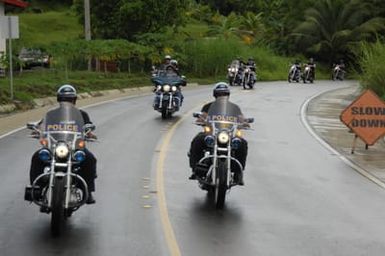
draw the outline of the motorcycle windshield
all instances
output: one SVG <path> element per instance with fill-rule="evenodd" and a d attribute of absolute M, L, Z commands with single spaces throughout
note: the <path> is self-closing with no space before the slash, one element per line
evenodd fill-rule
<path fill-rule="evenodd" d="M 77 136 L 81 135 L 83 130 L 84 123 L 82 115 L 80 111 L 71 104 L 72 103 L 62 102 L 59 107 L 55 109 L 48 112 L 45 117 L 43 123 L 43 128 L 44 134 L 48 137 L 57 141 L 71 142 L 75 140 Z"/>
<path fill-rule="evenodd" d="M 218 97 L 216 101 L 212 103 L 208 111 L 208 121 L 214 123 L 216 128 L 221 130 L 224 129 L 230 129 L 234 126 L 240 123 L 240 118 L 242 115 L 240 108 L 235 104 L 230 102 L 227 97 Z"/>
<path fill-rule="evenodd" d="M 152 79 L 152 81 L 156 84 L 163 85 L 167 84 L 172 85 L 179 85 L 183 83 L 183 79 L 173 70 L 160 70 L 157 75 L 157 76 Z"/>

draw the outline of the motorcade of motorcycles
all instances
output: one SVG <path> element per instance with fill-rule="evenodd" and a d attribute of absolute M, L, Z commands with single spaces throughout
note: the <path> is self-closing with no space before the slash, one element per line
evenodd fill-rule
<path fill-rule="evenodd" d="M 296 64 L 296 63 L 292 65 L 291 66 L 289 70 L 288 77 L 288 81 L 289 83 L 294 82 L 294 81 L 298 83 L 300 80 L 301 76 L 301 72 L 299 64 Z"/>
<path fill-rule="evenodd" d="M 40 159 L 47 164 L 43 173 L 36 178 L 31 185 L 26 187 L 25 192 L 25 200 L 32 202 L 41 207 L 40 211 L 51 215 L 51 235 L 56 236 L 61 235 L 68 217 L 86 203 L 89 193 L 88 187 L 86 182 L 79 174 L 80 169 L 79 164 L 85 161 L 86 155 L 84 151 L 86 147 L 86 141 L 92 140 L 87 138 L 87 134 L 95 129 L 94 124 L 84 124 L 81 112 L 68 102 L 61 102 L 59 107 L 47 113 L 41 124 L 31 123 L 27 123 L 27 128 L 33 130 L 32 137 L 38 139 L 42 147 L 38 154 Z"/>
<path fill-rule="evenodd" d="M 332 79 L 333 81 L 338 80 L 343 81 L 344 79 L 344 78 L 346 71 L 341 68 L 339 64 L 337 64 L 333 67 L 332 74 Z"/>
<path fill-rule="evenodd" d="M 250 129 L 250 123 L 254 122 L 254 118 L 246 118 L 240 121 L 240 113 L 239 109 L 233 107 L 226 98 L 218 99 L 210 106 L 207 117 L 200 112 L 196 112 L 192 115 L 197 119 L 196 125 L 202 126 L 206 135 L 204 140 L 208 148 L 204 151 L 204 156 L 196 166 L 206 166 L 196 178 L 201 189 L 207 190 L 209 195 L 213 198 L 217 209 L 222 209 L 224 206 L 227 192 L 232 187 L 237 185 L 236 178 L 237 172 L 243 172 L 244 168 L 240 162 L 234 156 L 234 151 L 240 146 L 241 142 L 242 130 Z"/>
<path fill-rule="evenodd" d="M 254 85 L 256 81 L 256 74 L 253 66 L 245 65 L 243 71 L 242 81 L 242 85 L 244 89 L 253 89 Z"/>
<path fill-rule="evenodd" d="M 229 85 L 232 86 L 236 85 L 237 76 L 239 68 L 239 61 L 235 60 L 228 66 L 227 73 L 227 78 L 229 82 Z"/>
<path fill-rule="evenodd" d="M 309 65 L 305 65 L 303 75 L 302 73 L 302 77 L 303 83 L 307 83 L 308 82 L 313 83 L 314 81 L 314 72 L 313 70 Z"/>
<path fill-rule="evenodd" d="M 171 69 L 167 69 L 163 70 L 160 70 L 153 74 L 151 80 L 155 87 L 154 91 L 155 95 L 153 105 L 153 109 L 161 113 L 162 119 L 170 118 L 174 112 L 179 111 L 182 102 L 181 86 L 186 86 L 186 80 L 185 76 L 179 76 L 176 72 Z"/>

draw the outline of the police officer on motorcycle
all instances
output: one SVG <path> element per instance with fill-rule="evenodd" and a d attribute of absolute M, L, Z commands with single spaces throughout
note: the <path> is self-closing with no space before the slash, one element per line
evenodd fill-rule
<path fill-rule="evenodd" d="M 198 162 L 204 155 L 204 151 L 208 148 L 204 140 L 207 135 L 203 132 L 199 132 L 193 139 L 191 143 L 189 154 L 188 153 L 190 166 L 192 169 L 192 174 L 188 179 L 196 179 L 198 174 L 196 173 L 197 168 L 202 168 L 202 166 L 198 166 Z M 239 147 L 235 152 L 234 157 L 245 167 L 248 149 L 247 141 L 240 137 L 241 143 Z M 220 82 L 215 85 L 213 92 L 213 96 L 217 99 L 221 97 L 230 97 L 230 90 L 228 84 L 224 82 Z M 203 118 L 207 117 L 210 107 L 215 101 L 213 101 L 204 105 L 201 110 Z M 236 172 L 238 174 L 235 178 L 238 185 L 244 185 L 243 176 L 242 170 L 241 171 Z M 233 103 L 229 102 L 231 104 L 238 109 L 240 107 Z M 240 168 L 234 165 L 232 168 Z M 239 110 L 240 114 L 242 112 Z M 240 117 L 243 118 L 243 115 Z"/>
<path fill-rule="evenodd" d="M 92 194 L 95 190 L 96 166 L 97 161 L 94 155 L 88 150 L 84 149 L 86 156 L 84 162 L 80 164 L 80 170 L 79 174 L 87 183 L 89 191 L 89 195 L 86 204 L 92 204 L 96 202 Z M 77 96 L 76 90 L 73 86 L 69 85 L 63 85 L 58 89 L 57 94 L 57 102 L 69 102 L 75 105 L 76 104 Z M 39 157 L 39 150 L 33 154 L 31 162 L 30 173 L 30 181 L 31 185 L 38 176 L 44 172 L 46 165 Z M 88 114 L 84 111 L 80 110 L 84 123 L 85 124 L 92 124 Z M 96 139 L 95 135 L 91 133 L 88 133 L 87 137 L 90 138 Z M 43 120 L 41 120 L 39 124 L 41 124 Z"/>
<path fill-rule="evenodd" d="M 310 58 L 308 64 L 307 62 L 306 66 L 310 67 L 310 68 L 312 72 L 313 80 L 315 80 L 315 71 L 316 65 L 313 58 Z"/>

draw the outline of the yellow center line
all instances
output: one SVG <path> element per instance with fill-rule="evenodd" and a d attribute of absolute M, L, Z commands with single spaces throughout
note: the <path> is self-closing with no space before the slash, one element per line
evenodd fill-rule
<path fill-rule="evenodd" d="M 161 146 L 160 151 L 159 157 L 157 162 L 156 177 L 156 185 L 158 193 L 158 197 L 161 222 L 162 222 L 163 230 L 169 250 L 172 256 L 180 256 L 181 254 L 169 217 L 168 212 L 164 184 L 164 163 L 166 158 L 166 154 L 172 137 L 177 127 L 189 116 L 194 112 L 192 110 L 183 115 L 181 119 L 171 126 L 164 139 Z"/>

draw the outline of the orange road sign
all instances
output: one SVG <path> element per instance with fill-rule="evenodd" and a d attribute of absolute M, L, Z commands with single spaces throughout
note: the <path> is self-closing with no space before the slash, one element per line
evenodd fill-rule
<path fill-rule="evenodd" d="M 368 145 L 373 145 L 377 140 L 385 135 L 385 102 L 378 97 L 374 92 L 370 90 L 366 90 L 342 112 L 340 116 L 340 120 L 347 126 Z"/>

